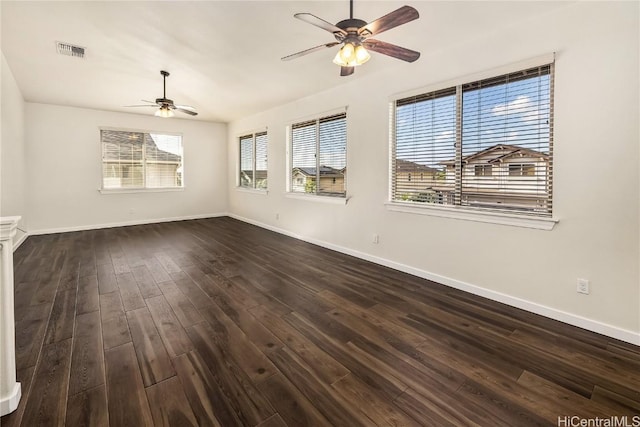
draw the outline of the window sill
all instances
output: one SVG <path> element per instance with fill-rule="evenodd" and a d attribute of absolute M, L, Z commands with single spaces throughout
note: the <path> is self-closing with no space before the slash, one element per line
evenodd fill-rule
<path fill-rule="evenodd" d="M 98 191 L 102 194 L 120 194 L 141 193 L 148 193 L 171 192 L 179 192 L 184 190 L 184 186 L 179 188 L 143 188 L 121 189 L 99 189 Z"/>
<path fill-rule="evenodd" d="M 290 198 L 310 201 L 324 203 L 340 205 L 346 205 L 348 201 L 348 197 L 323 196 L 316 195 L 303 193 L 299 193 L 287 192 L 284 197 Z"/>
<path fill-rule="evenodd" d="M 250 188 L 244 187 L 238 187 L 240 186 L 236 187 L 236 191 L 240 192 L 253 194 L 264 195 L 264 196 L 268 195 L 268 190 Z"/>
<path fill-rule="evenodd" d="M 440 206 L 416 206 L 412 204 L 396 202 L 385 202 L 386 207 L 389 211 L 409 213 L 456 219 L 496 224 L 519 227 L 536 229 L 550 231 L 559 220 L 550 218 L 529 217 L 521 215 L 516 215 L 504 213 L 483 211 L 476 211 Z"/>

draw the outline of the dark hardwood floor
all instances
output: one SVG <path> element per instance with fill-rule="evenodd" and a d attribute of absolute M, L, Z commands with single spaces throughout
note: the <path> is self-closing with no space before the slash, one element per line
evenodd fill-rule
<path fill-rule="evenodd" d="M 17 411 L 1 419 L 2 427 L 52 425 L 87 426 L 276 426 L 465 425 L 498 426 L 558 425 L 559 416 L 591 418 L 640 414 L 640 348 L 268 231 L 228 218 L 209 219 L 29 237 L 15 253 L 15 301 L 18 380 L 22 382 L 23 397 Z"/>

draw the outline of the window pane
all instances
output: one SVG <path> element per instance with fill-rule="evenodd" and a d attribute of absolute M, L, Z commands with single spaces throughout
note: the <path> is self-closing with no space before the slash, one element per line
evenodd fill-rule
<path fill-rule="evenodd" d="M 103 154 L 103 189 L 131 188 L 172 187 L 182 187 L 182 145 L 180 136 L 109 130 L 101 130 L 101 135 Z"/>
<path fill-rule="evenodd" d="M 463 205 L 525 211 L 536 213 L 550 213 L 549 183 L 547 173 L 551 157 L 550 146 L 550 67 L 546 66 L 481 81 L 466 85 L 463 92 L 462 131 L 462 158 L 463 164 L 461 201 Z M 478 166 L 485 168 L 491 166 L 492 173 L 478 175 Z"/>
<path fill-rule="evenodd" d="M 181 137 L 175 135 L 145 134 L 146 172 L 146 188 L 178 187 L 182 186 L 182 146 Z"/>
<path fill-rule="evenodd" d="M 316 121 L 301 125 L 294 125 L 291 132 L 292 146 L 292 175 L 291 192 L 316 193 L 316 147 L 317 143 L 316 132 Z"/>
<path fill-rule="evenodd" d="M 253 135 L 240 137 L 240 187 L 248 187 L 252 188 L 254 184 L 253 163 Z"/>
<path fill-rule="evenodd" d="M 255 167 L 255 188 L 267 190 L 267 170 L 268 172 L 267 163 L 268 141 L 267 132 L 255 134 L 255 150 L 256 154 Z"/>
<path fill-rule="evenodd" d="M 323 120 L 319 122 L 320 182 L 318 193 L 329 195 L 344 196 L 346 193 L 345 189 L 346 169 L 346 115 L 342 114 L 341 115 Z"/>
<path fill-rule="evenodd" d="M 440 204 L 453 204 L 455 184 L 456 101 L 455 88 L 403 100 L 397 102 L 395 121 L 396 125 L 393 200 L 421 202 Z"/>

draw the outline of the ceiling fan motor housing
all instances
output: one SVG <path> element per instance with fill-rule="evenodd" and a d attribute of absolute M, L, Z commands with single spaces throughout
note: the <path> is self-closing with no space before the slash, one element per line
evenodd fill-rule
<path fill-rule="evenodd" d="M 347 37 L 341 33 L 335 32 L 334 35 L 338 41 L 342 42 L 350 36 L 354 35 L 357 36 L 358 29 L 368 24 L 367 22 L 359 19 L 352 18 L 350 19 L 346 19 L 341 21 L 336 24 L 336 27 L 342 29 L 348 33 Z M 359 40 L 359 36 L 357 39 Z"/>

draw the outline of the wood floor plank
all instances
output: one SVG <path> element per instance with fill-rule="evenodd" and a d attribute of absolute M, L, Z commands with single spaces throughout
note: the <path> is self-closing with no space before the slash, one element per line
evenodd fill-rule
<path fill-rule="evenodd" d="M 146 307 L 127 312 L 127 318 L 141 373 L 145 387 L 148 387 L 175 375 L 174 369 L 166 349 L 159 334 L 158 333 L 150 313 Z"/>
<path fill-rule="evenodd" d="M 121 296 L 124 310 L 127 311 L 134 310 L 140 308 L 146 307 L 145 303 L 143 299 L 133 274 L 129 272 L 116 274 L 116 279 Z"/>
<path fill-rule="evenodd" d="M 193 345 L 184 330 L 164 296 L 158 296 L 145 300 L 157 329 L 168 352 L 172 358 L 185 353 L 193 349 Z"/>
<path fill-rule="evenodd" d="M 256 425 L 273 415 L 275 411 L 267 398 L 262 394 L 243 370 L 238 367 L 234 360 L 228 358 L 223 352 L 214 339 L 215 334 L 212 328 L 206 323 L 201 323 L 186 329 L 201 357 L 208 362 L 210 371 L 221 390 L 227 405 L 233 408 L 243 425 Z"/>
<path fill-rule="evenodd" d="M 223 427 L 244 425 L 236 413 L 236 408 L 228 400 L 223 389 L 219 385 L 207 366 L 207 364 L 196 351 L 191 351 L 174 359 L 174 365 L 199 426 L 210 426 Z"/>
<path fill-rule="evenodd" d="M 67 406 L 65 427 L 84 427 L 89 426 L 94 427 L 106 427 L 109 425 L 107 401 L 106 386 L 103 384 L 92 389 L 90 389 L 69 397 Z"/>
<path fill-rule="evenodd" d="M 104 365 L 101 323 L 99 312 L 96 311 L 83 314 L 77 316 L 73 344 L 70 375 L 69 390 L 69 395 L 72 396 L 80 392 L 88 390 L 104 383 Z"/>
<path fill-rule="evenodd" d="M 174 313 L 183 327 L 185 328 L 204 321 L 204 319 L 200 313 L 183 293 L 179 291 L 175 291 L 173 292 L 167 292 L 164 294 L 165 298 L 173 310 Z"/>
<path fill-rule="evenodd" d="M 97 274 L 99 290 L 99 293 L 102 294 L 110 293 L 118 290 L 115 272 L 111 263 L 110 262 L 107 264 L 99 264 L 97 267 Z"/>
<path fill-rule="evenodd" d="M 177 377 L 173 377 L 153 385 L 146 390 L 151 409 L 155 427 L 166 426 L 197 426 L 198 424 L 183 390 L 180 381 Z"/>
<path fill-rule="evenodd" d="M 326 384 L 330 384 L 347 375 L 349 370 L 321 349 L 304 335 L 281 318 L 264 307 L 258 306 L 250 310 L 251 314 L 255 316 L 264 326 L 277 336 L 289 348 L 293 351 L 311 367 L 316 375 L 323 380 Z"/>
<path fill-rule="evenodd" d="M 105 362 L 108 406 L 110 425 L 125 426 L 153 426 L 153 421 L 133 346 L 130 342 L 106 351 L 105 352 Z"/>
<path fill-rule="evenodd" d="M 9 414 L 4 416 L 0 419 L 0 426 L 5 427 L 17 427 L 21 425 L 22 420 L 27 402 L 29 400 L 29 396 L 35 370 L 35 366 L 31 366 L 17 371 L 16 379 L 21 385 L 21 391 L 22 395 L 17 408 Z"/>
<path fill-rule="evenodd" d="M 233 360 L 247 375 L 256 384 L 277 372 L 276 368 L 273 364 L 247 337 L 224 313 L 216 304 L 212 304 L 205 309 L 200 310 L 204 317 L 212 327 L 212 337 L 220 347 L 227 358 Z"/>
<path fill-rule="evenodd" d="M 301 359 L 290 350 L 285 347 L 270 354 L 270 358 L 274 363 L 282 374 L 295 386 L 332 425 L 351 426 L 364 426 L 370 424 L 370 420 L 357 407 L 347 404 L 341 399 L 334 396 L 330 385 L 323 385 L 321 380 L 315 376 L 312 369 Z"/>
<path fill-rule="evenodd" d="M 51 311 L 52 303 L 45 303 L 28 307 L 24 309 L 25 312 L 16 324 L 16 367 L 19 370 L 35 365 L 42 346 L 49 316 Z"/>
<path fill-rule="evenodd" d="M 123 312 L 102 322 L 103 344 L 105 350 L 108 349 L 119 346 L 125 343 L 131 342 L 132 340 L 126 316 Z"/>
<path fill-rule="evenodd" d="M 45 344 L 49 344 L 72 338 L 74 321 L 76 301 L 76 289 L 68 289 L 58 292 L 56 295 L 45 336 Z"/>
<path fill-rule="evenodd" d="M 292 426 L 332 426 L 331 422 L 326 419 L 302 393 L 288 380 L 281 374 L 277 374 L 270 377 L 261 383 L 259 387 L 262 392 L 269 397 L 271 402 L 287 425 Z"/>
<path fill-rule="evenodd" d="M 99 291 L 97 275 L 86 275 L 80 277 L 78 287 L 76 312 L 79 314 L 90 313 L 88 312 L 98 311 L 100 307 L 99 302 Z"/>
<path fill-rule="evenodd" d="M 41 356 L 35 374 L 29 397 L 22 420 L 22 426 L 63 426 L 65 420 L 68 383 L 68 372 L 71 359 L 71 339 L 66 339 L 43 347 Z"/>
<path fill-rule="evenodd" d="M 369 387 L 363 382 L 352 374 L 350 374 L 331 385 L 345 401 L 354 406 L 360 408 L 374 422 L 379 425 L 391 425 L 414 426 L 421 425 L 418 421 L 413 419 L 398 408 L 392 403 L 377 393 L 375 389 Z"/>
<path fill-rule="evenodd" d="M 138 285 L 141 294 L 144 299 L 150 298 L 161 295 L 162 293 L 156 284 L 151 273 L 147 267 L 143 264 L 132 268 L 131 270 Z"/>

